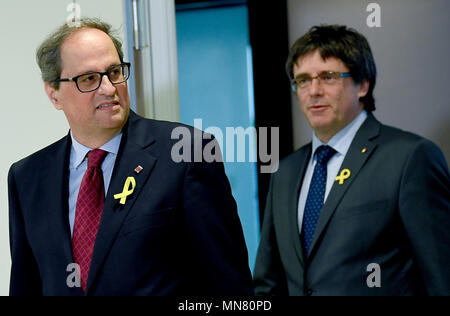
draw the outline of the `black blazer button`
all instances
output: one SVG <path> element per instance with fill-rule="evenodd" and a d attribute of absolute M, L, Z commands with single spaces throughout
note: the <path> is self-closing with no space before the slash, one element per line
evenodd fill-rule
<path fill-rule="evenodd" d="M 313 290 L 311 289 L 305 289 L 305 296 L 312 296 L 313 292 Z"/>

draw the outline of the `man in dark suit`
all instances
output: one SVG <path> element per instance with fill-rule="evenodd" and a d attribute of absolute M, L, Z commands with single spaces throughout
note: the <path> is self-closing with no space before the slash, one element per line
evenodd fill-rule
<path fill-rule="evenodd" d="M 9 171 L 10 237 L 12 262 L 10 288 L 10 295 L 181 295 L 186 296 L 209 295 L 252 295 L 253 291 L 244 238 L 230 186 L 221 162 L 173 162 L 172 149 L 176 141 L 171 139 L 172 131 L 177 128 L 183 128 L 193 134 L 193 129 L 179 124 L 145 119 L 131 111 L 127 87 L 130 65 L 124 62 L 120 43 L 111 32 L 110 26 L 97 19 L 83 19 L 79 27 L 63 26 L 46 40 L 38 50 L 37 57 L 42 73 L 47 94 L 56 108 L 63 111 L 71 128 L 69 135 L 57 142 L 14 164 Z M 203 149 L 201 142 L 199 148 L 185 148 L 192 151 Z"/>
<path fill-rule="evenodd" d="M 254 275 L 256 295 L 450 295 L 450 196 L 448 167 L 439 148 L 424 138 L 382 124 L 371 114 L 375 109 L 373 94 L 376 78 L 376 68 L 368 42 L 361 34 L 344 26 L 315 26 L 292 46 L 287 64 L 287 69 L 302 110 L 314 132 L 312 141 L 282 161 L 278 172 L 272 176 Z"/>

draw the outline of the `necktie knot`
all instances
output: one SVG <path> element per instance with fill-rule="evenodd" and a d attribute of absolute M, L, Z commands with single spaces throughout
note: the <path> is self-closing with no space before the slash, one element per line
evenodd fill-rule
<path fill-rule="evenodd" d="M 325 145 L 323 145 L 318 148 L 317 149 L 315 153 L 316 157 L 318 163 L 322 165 L 326 165 L 328 162 L 336 152 L 332 147 Z"/>
<path fill-rule="evenodd" d="M 88 169 L 91 168 L 96 168 L 100 167 L 107 154 L 108 153 L 104 151 L 99 149 L 96 149 L 91 151 L 87 154 L 88 160 Z"/>

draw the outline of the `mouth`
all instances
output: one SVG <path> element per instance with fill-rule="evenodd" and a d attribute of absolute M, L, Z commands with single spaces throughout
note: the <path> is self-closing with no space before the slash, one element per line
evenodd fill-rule
<path fill-rule="evenodd" d="M 109 110 L 115 110 L 119 108 L 120 106 L 119 102 L 117 101 L 112 101 L 114 102 L 103 103 L 96 107 L 96 110 L 104 110 L 102 111 Z"/>
<path fill-rule="evenodd" d="M 309 111 L 316 112 L 320 112 L 325 110 L 330 106 L 323 104 L 316 104 L 318 105 L 313 105 L 308 107 Z"/>

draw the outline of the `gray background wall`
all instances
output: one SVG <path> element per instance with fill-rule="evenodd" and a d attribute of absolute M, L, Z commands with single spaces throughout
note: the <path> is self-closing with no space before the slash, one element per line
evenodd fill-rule
<path fill-rule="evenodd" d="M 448 163 L 450 159 L 450 65 L 449 61 L 450 43 L 449 39 L 450 29 L 450 0 L 384 0 L 372 1 L 350 0 L 288 0 L 289 35 L 291 44 L 299 37 L 308 31 L 311 26 L 324 23 L 329 24 L 343 24 L 353 27 L 366 36 L 372 48 L 378 70 L 378 80 L 375 90 L 377 110 L 373 113 L 383 123 L 416 133 L 432 140 L 442 149 Z M 308 124 L 300 112 L 296 98 L 293 96 L 294 147 L 298 148 L 311 139 L 311 131 Z M 369 28 L 365 21 L 371 12 L 365 12 L 368 4 L 375 2 L 381 6 L 381 28 Z"/>

